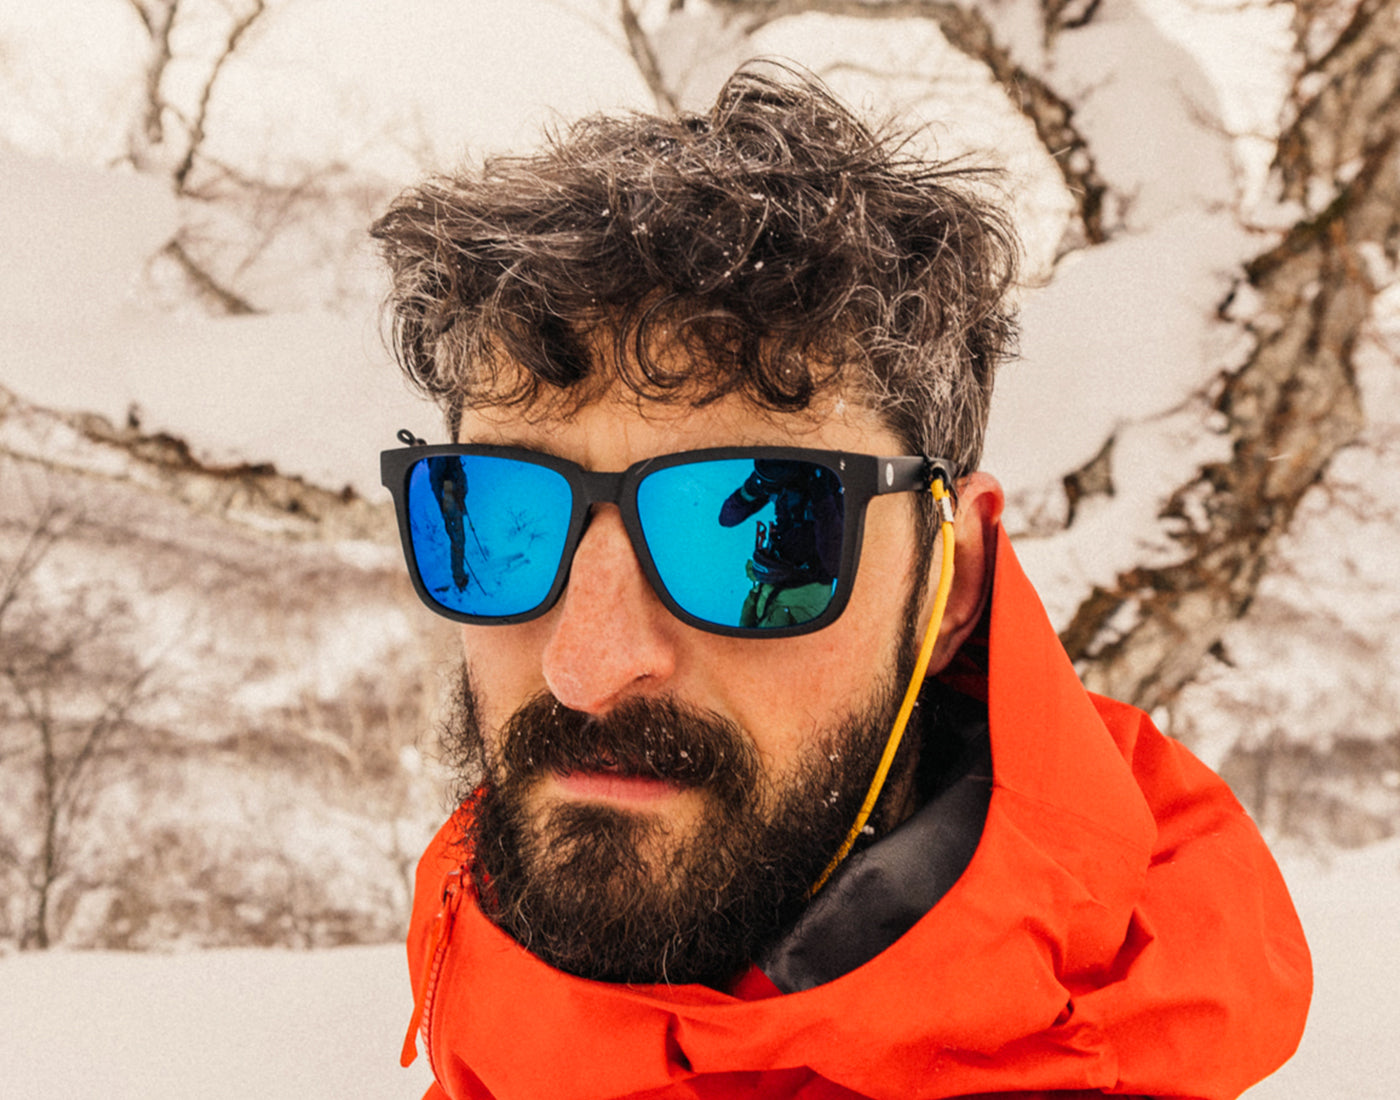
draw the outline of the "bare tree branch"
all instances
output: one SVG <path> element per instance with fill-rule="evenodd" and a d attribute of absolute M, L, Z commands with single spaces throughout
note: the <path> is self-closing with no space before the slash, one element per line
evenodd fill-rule
<path fill-rule="evenodd" d="M 200 295 L 207 301 L 218 307 L 221 311 L 230 315 L 250 315 L 258 313 L 258 309 L 234 291 L 222 285 L 199 263 L 190 255 L 179 234 L 169 241 L 160 254 L 174 260 Z"/>
<path fill-rule="evenodd" d="M 128 605 L 109 594 L 95 599 L 90 589 L 81 590 L 58 603 L 41 595 L 34 580 L 38 565 L 80 521 L 66 506 L 51 502 L 39 508 L 28 537 L 9 567 L 2 586 L 11 593 L 10 612 L 0 623 L 0 715 L 7 741 L 20 746 L 6 753 L 6 787 L 17 795 L 27 790 L 33 849 L 26 853 L 18 842 L 5 844 L 1 861 L 18 869 L 26 883 L 28 913 L 21 946 L 46 949 L 56 937 L 53 906 L 70 873 L 71 858 L 93 801 L 103 784 L 102 763 L 110 757 L 117 739 L 132 726 L 133 714 L 142 701 L 153 668 L 112 645 L 128 621 Z"/>
<path fill-rule="evenodd" d="M 1090 23 L 1099 10 L 1101 0 L 1041 0 L 1046 42 L 1053 39 L 1061 31 L 1082 28 Z"/>
<path fill-rule="evenodd" d="M 651 42 L 640 23 L 630 0 L 620 0 L 619 16 L 625 35 L 628 49 L 639 72 L 648 86 L 659 110 L 673 116 L 679 112 L 679 106 L 675 94 L 668 86 Z"/>
<path fill-rule="evenodd" d="M 217 87 L 228 64 L 267 9 L 266 0 L 240 0 L 239 6 L 221 5 L 230 20 L 220 44 L 197 87 L 195 103 L 185 111 L 172 99 L 165 76 L 176 59 L 171 39 L 191 7 L 182 0 L 126 0 L 147 34 L 149 45 L 144 72 L 144 90 L 140 118 L 131 131 L 127 158 L 138 170 L 165 176 L 175 194 L 185 199 L 208 198 L 195 188 L 196 167 L 203 165 L 209 115 Z M 173 236 L 158 255 L 171 261 L 201 300 L 222 313 L 240 315 L 258 312 L 255 307 L 212 272 L 208 261 L 192 249 L 188 225 Z"/>
<path fill-rule="evenodd" d="M 6 567 L 4 579 L 0 583 L 0 627 L 2 629 L 6 613 L 13 605 L 18 595 L 50 548 L 65 532 L 66 526 L 62 521 L 62 511 L 54 502 L 48 502 L 42 506 L 38 515 L 30 527 L 23 543 L 13 562 Z"/>
<path fill-rule="evenodd" d="M 177 193 L 184 193 L 190 173 L 205 141 L 207 117 L 214 90 L 227 63 L 234 55 L 242 39 L 266 11 L 265 0 L 252 0 L 252 5 L 243 16 L 236 18 L 226 34 L 223 46 L 203 83 L 194 119 L 190 125 L 184 155 L 173 171 L 173 179 Z"/>
<path fill-rule="evenodd" d="M 153 36 L 155 32 L 154 18 L 152 12 L 139 0 L 128 0 L 129 5 L 137 16 L 148 34 Z"/>
<path fill-rule="evenodd" d="M 129 0 L 129 4 L 141 22 L 151 43 L 145 70 L 143 108 L 140 130 L 146 151 L 159 146 L 165 141 L 163 113 L 167 105 L 162 90 L 165 73 L 173 59 L 171 35 L 180 6 L 180 0 L 163 0 L 149 4 L 139 0 Z M 145 152 L 132 149 L 132 161 L 139 167 L 144 166 Z"/>

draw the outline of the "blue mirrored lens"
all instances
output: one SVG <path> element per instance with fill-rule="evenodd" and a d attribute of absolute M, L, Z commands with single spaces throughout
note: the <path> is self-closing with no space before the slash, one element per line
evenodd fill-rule
<path fill-rule="evenodd" d="M 572 494 L 568 481 L 553 469 L 509 458 L 470 455 L 425 457 L 413 466 L 409 478 L 407 502 L 413 552 L 422 581 L 432 598 L 455 612 L 490 617 L 517 615 L 533 609 L 545 599 L 557 575 L 570 519 Z"/>
<path fill-rule="evenodd" d="M 697 462 L 663 468 L 643 478 L 636 497 L 639 517 L 648 548 L 667 592 L 684 611 L 710 624 L 760 630 L 789 626 L 813 620 L 828 608 L 836 592 L 844 531 L 844 501 L 840 480 L 833 470 L 812 462 L 781 459 L 736 459 Z"/>

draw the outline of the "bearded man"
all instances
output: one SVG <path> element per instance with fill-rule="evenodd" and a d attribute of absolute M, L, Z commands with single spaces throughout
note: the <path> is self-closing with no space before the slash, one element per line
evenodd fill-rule
<path fill-rule="evenodd" d="M 460 773 L 459 807 L 421 861 L 409 945 L 416 1003 L 404 1060 L 422 1043 L 436 1075 L 430 1098 L 777 1097 L 1233 1097 L 1287 1059 L 1300 1037 L 1311 985 L 1308 952 L 1283 883 L 1259 835 L 1221 781 L 1135 709 L 1083 691 L 1001 529 L 1002 488 L 978 466 L 995 370 L 1014 334 L 1005 299 L 1015 275 L 1015 238 L 977 170 L 920 160 L 900 133 L 871 131 L 810 77 L 754 65 L 733 76 L 705 116 L 588 118 L 538 153 L 427 182 L 403 195 L 373 229 L 391 269 L 395 348 L 408 375 L 443 407 L 450 443 L 430 446 L 408 434 L 382 457 L 415 587 L 430 608 L 461 623 L 465 663 L 446 743 Z"/>

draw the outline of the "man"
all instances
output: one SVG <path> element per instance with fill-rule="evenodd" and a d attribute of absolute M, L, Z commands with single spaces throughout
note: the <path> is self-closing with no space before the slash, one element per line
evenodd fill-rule
<path fill-rule="evenodd" d="M 973 170 L 917 161 L 897 135 L 874 135 L 810 79 L 756 66 L 733 76 L 705 117 L 588 119 L 533 157 L 497 160 L 406 193 L 374 227 L 392 271 L 396 349 L 410 377 L 442 403 L 452 444 L 430 447 L 409 436 L 383 458 L 415 584 L 429 607 L 463 623 L 464 673 L 446 744 L 461 773 L 460 807 L 421 861 L 410 941 L 416 1007 L 404 1058 L 421 1042 L 436 1075 L 432 1098 L 1234 1096 L 1286 1060 L 1301 1033 L 1311 983 L 1307 950 L 1283 884 L 1258 834 L 1222 783 L 1137 711 L 1082 690 L 1000 528 L 1002 489 L 977 467 L 994 371 L 1013 333 L 1002 299 L 1014 276 L 1014 240 Z M 802 598 L 772 620 L 758 615 L 776 525 L 807 528 Z M 433 484 L 447 463 L 464 486 L 468 586 L 447 585 L 455 544 Z"/>

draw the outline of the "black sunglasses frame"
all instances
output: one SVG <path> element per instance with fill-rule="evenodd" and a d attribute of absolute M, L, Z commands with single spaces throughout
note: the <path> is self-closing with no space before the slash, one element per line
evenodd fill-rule
<path fill-rule="evenodd" d="M 653 591 L 672 615 L 688 625 L 712 634 L 750 638 L 782 638 L 814 632 L 828 626 L 842 613 L 848 601 L 858 566 L 866 508 L 873 496 L 928 490 L 937 477 L 951 490 L 951 466 L 945 459 L 916 456 L 884 457 L 824 450 L 784 447 L 722 447 L 680 452 L 644 459 L 619 472 L 591 471 L 550 454 L 517 447 L 463 444 L 426 445 L 415 441 L 412 445 L 381 451 L 381 481 L 393 497 L 407 569 L 419 598 L 431 610 L 454 621 L 483 625 L 506 625 L 532 620 L 549 612 L 566 588 L 573 560 L 595 504 L 616 504 L 633 550 Z M 804 461 L 824 466 L 836 474 L 843 488 L 843 538 L 836 590 L 830 603 L 820 615 L 803 623 L 780 627 L 727 626 L 696 617 L 677 604 L 665 586 L 648 547 L 637 509 L 637 491 L 644 477 L 660 470 L 701 461 L 774 459 Z M 416 562 L 408 506 L 408 481 L 416 462 L 436 456 L 485 456 L 515 460 L 551 469 L 565 478 L 571 490 L 571 515 L 556 574 L 547 595 L 530 610 L 510 615 L 480 616 L 454 610 L 436 600 L 425 585 Z"/>

